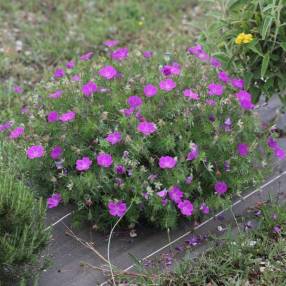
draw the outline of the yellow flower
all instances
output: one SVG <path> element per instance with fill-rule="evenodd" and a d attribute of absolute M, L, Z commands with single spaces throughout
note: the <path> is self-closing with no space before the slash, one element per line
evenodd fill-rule
<path fill-rule="evenodd" d="M 144 22 L 143 21 L 139 21 L 138 24 L 139 26 L 143 26 L 144 24 Z"/>
<path fill-rule="evenodd" d="M 236 38 L 235 41 L 236 44 L 238 45 L 250 43 L 253 39 L 253 35 L 251 34 L 240 33 Z"/>

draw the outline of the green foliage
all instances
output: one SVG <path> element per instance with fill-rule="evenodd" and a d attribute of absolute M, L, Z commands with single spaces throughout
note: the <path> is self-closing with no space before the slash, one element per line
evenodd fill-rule
<path fill-rule="evenodd" d="M 85 213 L 88 220 L 103 229 L 116 220 L 109 215 L 107 206 L 109 201 L 123 200 L 129 206 L 133 200 L 133 206 L 124 219 L 124 223 L 135 223 L 143 219 L 163 228 L 176 226 L 180 211 L 172 201 L 167 200 L 167 205 L 162 204 L 162 200 L 156 193 L 176 185 L 182 189 L 185 198 L 191 200 L 197 208 L 205 200 L 213 208 L 229 202 L 224 197 L 220 198 L 215 194 L 214 185 L 217 181 L 224 181 L 229 185 L 228 195 L 238 194 L 259 183 L 263 177 L 263 168 L 256 168 L 258 160 L 267 160 L 267 151 L 262 152 L 257 149 L 258 144 L 265 147 L 267 130 L 262 131 L 257 120 L 251 111 L 245 111 L 241 109 L 234 95 L 235 91 L 230 85 L 226 85 L 224 95 L 213 99 L 218 102 L 213 107 L 205 103 L 209 98 L 207 84 L 218 81 L 216 71 L 206 64 L 202 64 L 184 52 L 171 55 L 172 59 L 164 58 L 159 54 L 150 59 L 145 59 L 135 51 L 123 62 L 112 62 L 105 57 L 97 58 L 96 63 L 79 61 L 74 69 L 67 72 L 67 76 L 59 80 L 44 81 L 36 87 L 31 97 L 37 99 L 37 103 L 29 107 L 30 113 L 24 115 L 21 122 L 25 125 L 25 136 L 14 142 L 22 150 L 20 155 L 24 155 L 25 149 L 32 145 L 44 145 L 45 157 L 31 160 L 25 159 L 20 165 L 28 181 L 37 192 L 47 193 L 60 192 L 65 202 L 71 201 L 76 202 L 80 213 L 79 218 Z M 143 88 L 148 82 L 157 85 L 164 77 L 157 69 L 173 60 L 181 64 L 181 75 L 174 78 L 178 87 L 169 93 L 159 89 L 156 96 L 149 98 L 143 96 Z M 70 110 L 77 112 L 75 120 L 65 123 L 59 121 L 52 123 L 47 123 L 46 116 L 50 111 L 56 111 L 61 114 Z M 120 110 L 128 108 L 127 99 L 134 94 L 140 95 L 144 102 L 141 109 L 133 112 L 132 116 L 125 118 Z M 139 113 L 148 121 L 157 124 L 157 131 L 148 137 L 137 131 L 139 121 L 136 117 Z M 111 64 L 123 75 L 110 81 L 98 76 L 98 69 Z M 80 88 L 89 80 L 94 80 L 105 92 L 95 92 L 92 97 L 84 97 Z M 169 170 L 159 169 L 159 158 L 166 155 L 178 158 L 176 168 Z M 113 164 L 110 168 L 98 167 L 95 157 L 101 152 L 112 154 Z M 87 172 L 76 171 L 75 164 L 82 156 L 87 156 L 94 162 Z M 111 146 L 105 139 L 108 134 L 118 130 L 122 136 L 122 142 Z M 64 148 L 63 156 L 55 163 L 48 154 L 57 144 Z M 250 154 L 246 157 L 237 156 L 237 143 L 247 143 L 250 147 Z M 199 157 L 193 161 L 186 160 L 192 142 L 199 146 Z M 191 88 L 201 96 L 199 101 L 189 100 L 182 95 L 185 88 Z M 223 126 L 225 121 L 230 116 L 232 121 L 232 132 L 226 132 Z M 51 99 L 48 95 L 59 89 L 63 90 L 63 95 L 57 99 Z M 120 164 L 125 166 L 127 173 L 120 175 L 115 172 L 115 166 Z M 75 74 L 81 74 L 81 82 L 72 82 L 71 77 Z M 230 171 L 224 171 L 224 164 L 227 159 L 230 163 Z M 193 184 L 185 184 L 185 178 L 193 176 Z M 213 123 L 209 120 L 210 115 L 216 119 Z M 128 151 L 128 156 L 124 156 L 124 151 Z"/>
<path fill-rule="evenodd" d="M 259 99 L 260 95 L 265 95 L 268 100 L 273 94 L 278 93 L 282 101 L 286 103 L 285 95 L 286 85 L 285 79 L 286 69 L 286 0 L 251 0 L 247 1 L 241 0 L 222 0 L 218 2 L 220 5 L 213 13 L 213 20 L 201 37 L 201 41 L 212 49 L 216 48 L 218 57 L 223 60 L 227 69 L 234 68 L 237 74 L 244 77 L 247 87 L 253 95 L 256 103 Z M 241 33 L 251 34 L 253 37 L 253 42 L 237 45 L 235 39 Z"/>
<path fill-rule="evenodd" d="M 44 230 L 45 226 L 45 205 L 41 200 L 37 201 L 31 191 L 12 174 L 9 164 L 5 168 L 1 165 L 0 172 L 0 259 L 0 284 L 7 279 L 20 279 L 27 275 L 28 277 L 32 277 L 31 268 L 35 261 L 36 255 L 42 248 L 46 244 L 49 237 L 49 232 Z M 1 144 L 1 155 L 4 148 L 4 144 Z M 5 159 L 2 156 L 1 163 Z"/>

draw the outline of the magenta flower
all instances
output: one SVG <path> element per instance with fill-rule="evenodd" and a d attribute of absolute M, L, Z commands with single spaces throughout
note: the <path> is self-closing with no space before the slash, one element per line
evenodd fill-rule
<path fill-rule="evenodd" d="M 75 61 L 73 60 L 71 60 L 66 63 L 66 67 L 69 69 L 73 69 L 75 66 Z"/>
<path fill-rule="evenodd" d="M 246 157 L 249 153 L 249 148 L 247 144 L 241 143 L 237 145 L 237 150 L 238 154 L 242 157 Z"/>
<path fill-rule="evenodd" d="M 114 39 L 109 39 L 111 40 L 106 40 L 103 44 L 108 47 L 111 48 L 109 47 L 113 47 L 117 45 L 118 45 L 119 41 Z"/>
<path fill-rule="evenodd" d="M 62 155 L 63 151 L 62 147 L 60 146 L 56 146 L 51 150 L 50 155 L 50 157 L 54 160 L 56 160 Z"/>
<path fill-rule="evenodd" d="M 176 159 L 170 156 L 164 156 L 160 157 L 159 161 L 159 165 L 161 169 L 171 169 L 175 167 L 177 162 Z"/>
<path fill-rule="evenodd" d="M 219 84 L 212 83 L 208 85 L 208 90 L 209 88 L 208 94 L 212 96 L 217 95 L 217 96 L 221 96 L 222 95 L 224 91 L 224 87 L 220 84 Z"/>
<path fill-rule="evenodd" d="M 53 92 L 55 93 L 49 94 L 49 98 L 51 98 L 56 99 L 61 97 L 63 93 L 63 90 L 56 90 L 58 91 Z"/>
<path fill-rule="evenodd" d="M 227 184 L 225 182 L 221 181 L 217 181 L 215 184 L 215 190 L 217 194 L 225 194 L 223 193 L 227 192 L 228 188 Z"/>
<path fill-rule="evenodd" d="M 126 168 L 122 165 L 118 165 L 115 167 L 115 171 L 116 173 L 121 175 L 126 173 Z"/>
<path fill-rule="evenodd" d="M 106 67 L 102 67 L 99 71 L 98 74 L 102 77 L 108 80 L 110 80 L 117 76 L 118 73 L 116 69 L 112 66 L 104 66 Z"/>
<path fill-rule="evenodd" d="M 80 56 L 80 60 L 83 61 L 87 61 L 91 59 L 93 55 L 93 52 L 88 52 Z"/>
<path fill-rule="evenodd" d="M 30 147 L 29 147 L 26 152 L 27 157 L 30 159 L 40 158 L 44 156 L 44 147 L 40 145 L 35 145 Z"/>
<path fill-rule="evenodd" d="M 0 125 L 0 132 L 6 131 L 5 130 L 10 128 L 11 126 L 12 128 L 13 122 L 11 121 L 7 121 L 9 122 L 6 122 Z"/>
<path fill-rule="evenodd" d="M 163 189 L 163 190 L 156 193 L 160 198 L 165 198 L 168 192 L 166 189 Z"/>
<path fill-rule="evenodd" d="M 231 85 L 235 88 L 239 89 L 243 89 L 244 87 L 244 80 L 237 78 L 235 78 L 231 80 Z"/>
<path fill-rule="evenodd" d="M 211 106 L 215 106 L 216 105 L 216 101 L 212 99 L 207 99 L 206 102 L 207 105 Z"/>
<path fill-rule="evenodd" d="M 272 149 L 277 149 L 275 148 L 279 147 L 278 143 L 274 138 L 270 137 L 269 137 L 267 141 L 268 146 Z"/>
<path fill-rule="evenodd" d="M 178 204 L 180 202 L 181 202 L 183 196 L 183 192 L 181 190 L 178 186 L 174 186 L 169 189 L 168 194 L 171 200 Z"/>
<path fill-rule="evenodd" d="M 195 100 L 199 100 L 199 98 L 200 98 L 198 94 L 192 91 L 192 89 L 186 89 L 183 91 L 183 95 L 188 98 Z"/>
<path fill-rule="evenodd" d="M 47 199 L 47 204 L 49 209 L 54 208 L 58 206 L 62 199 L 61 194 L 59 193 L 55 193 L 57 194 L 54 194 L 50 197 Z"/>
<path fill-rule="evenodd" d="M 68 112 L 63 114 L 59 116 L 59 120 L 63 122 L 67 122 L 72 121 L 75 119 L 76 113 L 72 111 L 70 111 Z"/>
<path fill-rule="evenodd" d="M 86 97 L 90 97 L 91 95 L 97 91 L 97 87 L 96 83 L 92 82 L 94 81 L 90 81 L 88 82 L 82 86 L 82 92 Z"/>
<path fill-rule="evenodd" d="M 14 86 L 14 92 L 17 94 L 22 94 L 23 92 L 23 88 L 20 86 L 16 86 L 18 85 Z"/>
<path fill-rule="evenodd" d="M 60 78 L 64 77 L 65 74 L 64 69 L 60 68 L 58 69 L 56 69 L 54 73 L 54 78 Z"/>
<path fill-rule="evenodd" d="M 179 75 L 181 71 L 181 68 L 179 64 L 175 63 L 171 64 L 173 65 L 168 65 L 162 66 L 164 67 L 160 70 L 163 74 L 163 75 L 167 76 L 172 75 Z"/>
<path fill-rule="evenodd" d="M 203 214 L 209 214 L 209 208 L 206 203 L 202 203 L 200 207 L 200 211 L 201 210 Z"/>
<path fill-rule="evenodd" d="M 128 52 L 129 52 L 127 47 L 123 48 L 119 48 L 112 52 L 111 56 L 113 60 L 115 60 L 119 61 L 123 60 L 128 57 Z"/>
<path fill-rule="evenodd" d="M 9 137 L 11 139 L 16 139 L 20 137 L 24 132 L 24 127 L 18 127 L 16 128 L 10 132 Z"/>
<path fill-rule="evenodd" d="M 151 58 L 153 56 L 153 52 L 148 50 L 143 52 L 143 56 L 146 58 Z"/>
<path fill-rule="evenodd" d="M 156 86 L 155 88 L 155 86 L 151 84 L 146 84 L 148 85 L 145 85 L 144 89 L 144 93 L 146 97 L 152 97 L 156 95 L 158 90 Z"/>
<path fill-rule="evenodd" d="M 120 132 L 114 132 L 110 134 L 106 137 L 106 141 L 110 143 L 112 145 L 119 143 L 121 140 L 122 139 L 121 134 Z"/>
<path fill-rule="evenodd" d="M 111 166 L 113 162 L 112 157 L 110 154 L 104 153 L 99 153 L 101 154 L 97 155 L 96 160 L 97 158 L 97 164 L 102 167 L 107 168 Z"/>
<path fill-rule="evenodd" d="M 127 102 L 131 108 L 136 108 L 142 105 L 143 103 L 142 99 L 140 97 L 136 96 L 130 96 L 127 101 Z"/>
<path fill-rule="evenodd" d="M 135 109 L 132 107 L 128 108 L 130 109 L 123 109 L 119 111 L 123 113 L 122 114 L 126 117 L 130 117 L 133 113 Z"/>
<path fill-rule="evenodd" d="M 255 108 L 254 107 L 254 105 L 252 103 L 252 98 L 251 94 L 244 90 L 241 90 L 235 94 L 236 97 L 238 101 L 239 101 L 242 108 L 247 110 Z"/>
<path fill-rule="evenodd" d="M 126 213 L 127 207 L 125 202 L 121 201 L 117 202 L 113 201 L 111 201 L 108 203 L 108 207 L 110 215 L 114 216 L 121 217 Z"/>
<path fill-rule="evenodd" d="M 168 92 L 174 89 L 175 87 L 176 89 L 176 83 L 171 79 L 167 78 L 167 79 L 161 81 L 159 84 L 160 89 L 165 91 Z"/>
<path fill-rule="evenodd" d="M 210 59 L 210 63 L 213 67 L 218 68 L 220 68 L 222 65 L 220 61 L 216 58 L 215 57 L 211 57 Z"/>
<path fill-rule="evenodd" d="M 79 171 L 85 171 L 89 169 L 90 169 L 90 168 L 92 164 L 92 160 L 89 159 L 89 157 L 82 157 L 82 159 L 76 161 L 76 170 Z"/>
<path fill-rule="evenodd" d="M 189 161 L 194 160 L 197 158 L 198 158 L 199 154 L 198 146 L 196 144 L 192 144 L 191 150 L 190 151 L 187 156 L 187 160 Z"/>
<path fill-rule="evenodd" d="M 180 202 L 179 201 L 178 207 L 183 215 L 187 216 L 191 216 L 193 212 L 193 207 L 192 203 L 188 200 L 184 200 Z"/>
<path fill-rule="evenodd" d="M 284 150 L 280 147 L 276 147 L 274 151 L 275 151 L 275 155 L 279 160 L 283 160 L 285 159 L 285 155 L 286 155 Z"/>
<path fill-rule="evenodd" d="M 225 83 L 227 83 L 230 79 L 228 73 L 224 72 L 225 71 L 220 71 L 218 74 L 218 76 L 219 80 L 220 80 Z"/>
<path fill-rule="evenodd" d="M 55 111 L 51 111 L 47 116 L 47 121 L 51 123 L 52 122 L 54 122 L 58 120 L 59 118 L 59 116 L 57 112 Z"/>
<path fill-rule="evenodd" d="M 77 75 L 72 76 L 71 80 L 74 81 L 80 81 L 81 78 L 80 75 L 76 74 Z"/>
<path fill-rule="evenodd" d="M 140 122 L 137 127 L 137 130 L 147 136 L 153 133 L 157 130 L 157 127 L 155 123 L 151 122 L 143 121 L 144 122 Z"/>

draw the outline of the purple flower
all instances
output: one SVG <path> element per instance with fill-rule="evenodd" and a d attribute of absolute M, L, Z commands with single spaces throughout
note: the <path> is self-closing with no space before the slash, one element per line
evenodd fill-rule
<path fill-rule="evenodd" d="M 191 184 L 193 180 L 193 176 L 188 176 L 187 178 L 186 176 L 185 182 L 188 186 L 189 185 Z"/>
<path fill-rule="evenodd" d="M 91 166 L 92 164 L 92 160 L 89 159 L 89 157 L 84 157 L 81 159 L 76 161 L 76 170 L 79 171 L 84 171 L 88 170 Z"/>
<path fill-rule="evenodd" d="M 207 99 L 206 102 L 207 105 L 214 106 L 216 105 L 216 101 L 212 99 Z"/>
<path fill-rule="evenodd" d="M 224 170 L 227 172 L 231 171 L 230 170 L 230 161 L 228 160 L 226 161 L 224 161 Z"/>
<path fill-rule="evenodd" d="M 63 151 L 62 147 L 60 146 L 56 146 L 51 150 L 50 155 L 50 157 L 54 160 L 56 160 L 62 155 Z"/>
<path fill-rule="evenodd" d="M 221 96 L 222 95 L 224 91 L 224 87 L 220 84 L 219 84 L 212 83 L 208 85 L 208 90 L 209 88 L 208 94 L 212 96 L 217 95 L 217 96 Z"/>
<path fill-rule="evenodd" d="M 210 59 L 210 63 L 213 67 L 220 68 L 222 65 L 220 61 L 216 58 L 215 57 L 211 57 Z"/>
<path fill-rule="evenodd" d="M 280 147 L 276 147 L 274 151 L 275 151 L 275 155 L 279 160 L 283 160 L 285 159 L 285 155 L 286 155 L 284 150 Z"/>
<path fill-rule="evenodd" d="M 110 143 L 112 145 L 119 143 L 121 140 L 122 139 L 121 134 L 120 132 L 112 132 L 114 133 L 110 133 L 106 138 L 106 141 Z"/>
<path fill-rule="evenodd" d="M 225 83 L 227 83 L 229 80 L 230 79 L 228 73 L 227 73 L 224 71 L 220 71 L 218 74 L 218 76 L 219 80 L 220 80 Z"/>
<path fill-rule="evenodd" d="M 202 203 L 200 207 L 200 211 L 201 210 L 203 214 L 209 214 L 209 208 L 206 203 Z"/>
<path fill-rule="evenodd" d="M 151 58 L 153 56 L 153 52 L 148 50 L 143 52 L 143 56 L 146 58 Z"/>
<path fill-rule="evenodd" d="M 63 90 L 56 90 L 58 91 L 53 92 L 55 93 L 49 94 L 49 98 L 51 98 L 56 99 L 61 97 L 63 93 Z"/>
<path fill-rule="evenodd" d="M 96 160 L 97 158 L 97 164 L 102 167 L 107 168 L 111 166 L 113 162 L 112 157 L 110 154 L 104 153 L 99 153 L 101 154 L 97 155 Z"/>
<path fill-rule="evenodd" d="M 54 208 L 58 206 L 62 199 L 61 194 L 59 193 L 55 193 L 57 194 L 54 194 L 50 197 L 47 199 L 47 204 L 49 209 Z"/>
<path fill-rule="evenodd" d="M 111 40 L 106 40 L 103 44 L 108 47 L 111 48 L 109 47 L 113 47 L 117 45 L 118 45 L 119 41 L 114 39 L 109 39 Z"/>
<path fill-rule="evenodd" d="M 18 127 L 16 128 L 10 132 L 9 137 L 11 139 L 16 139 L 20 137 L 24 132 L 24 127 Z"/>
<path fill-rule="evenodd" d="M 15 85 L 17 86 L 14 86 L 14 92 L 17 94 L 22 94 L 23 92 L 23 88 L 19 86 Z"/>
<path fill-rule="evenodd" d="M 88 82 L 82 86 L 82 92 L 86 97 L 90 97 L 91 95 L 97 91 L 97 87 L 96 83 L 92 82 L 94 81 L 90 81 Z"/>
<path fill-rule="evenodd" d="M 241 90 L 235 94 L 236 97 L 240 103 L 240 104 L 242 108 L 247 110 L 255 108 L 254 107 L 254 105 L 252 103 L 252 99 L 251 94 L 244 90 Z"/>
<path fill-rule="evenodd" d="M 200 243 L 200 239 L 196 236 L 191 236 L 193 237 L 189 237 L 191 238 L 185 241 L 189 246 L 195 246 L 199 244 Z"/>
<path fill-rule="evenodd" d="M 50 122 L 54 122 L 58 120 L 59 118 L 59 116 L 57 112 L 55 111 L 51 111 L 47 116 L 47 121 Z"/>
<path fill-rule="evenodd" d="M 54 78 L 60 78 L 64 77 L 65 74 L 64 69 L 60 68 L 58 69 L 56 69 L 54 73 Z"/>
<path fill-rule="evenodd" d="M 80 56 L 80 60 L 83 61 L 87 61 L 91 59 L 93 55 L 93 52 L 88 52 Z"/>
<path fill-rule="evenodd" d="M 156 95 L 158 90 L 156 86 L 155 88 L 155 86 L 151 84 L 147 84 L 144 88 L 144 95 L 147 97 L 152 97 Z"/>
<path fill-rule="evenodd" d="M 119 48 L 112 52 L 111 56 L 113 60 L 115 60 L 119 61 L 123 60 L 128 57 L 128 52 L 129 52 L 127 47 L 123 48 Z"/>
<path fill-rule="evenodd" d="M 216 119 L 214 114 L 210 114 L 212 115 L 209 115 L 209 120 L 212 122 L 214 122 Z"/>
<path fill-rule="evenodd" d="M 101 68 L 98 73 L 100 76 L 108 80 L 110 80 L 117 76 L 118 73 L 116 69 L 112 66 L 106 66 L 102 68 Z"/>
<path fill-rule="evenodd" d="M 80 81 L 81 78 L 80 75 L 76 74 L 77 75 L 72 76 L 71 80 L 72 78 L 72 81 Z"/>
<path fill-rule="evenodd" d="M 29 147 L 26 152 L 27 157 L 30 159 L 40 158 L 43 157 L 45 150 L 44 152 L 44 147 L 40 145 L 35 145 L 30 147 Z"/>
<path fill-rule="evenodd" d="M 75 66 L 75 61 L 73 60 L 71 60 L 66 63 L 66 67 L 69 69 L 73 69 Z"/>
<path fill-rule="evenodd" d="M 198 146 L 196 144 L 192 144 L 191 150 L 190 151 L 187 156 L 187 160 L 189 161 L 194 160 L 197 158 L 198 158 L 199 154 Z"/>
<path fill-rule="evenodd" d="M 157 130 L 157 127 L 155 123 L 151 122 L 143 121 L 144 122 L 140 122 L 137 127 L 137 130 L 147 136 L 153 133 Z"/>
<path fill-rule="evenodd" d="M 227 118 L 224 123 L 224 130 L 227 132 L 231 132 L 232 128 L 232 122 L 231 118 Z"/>
<path fill-rule="evenodd" d="M 166 189 L 163 189 L 163 190 L 156 193 L 160 198 L 165 198 L 168 192 Z"/>
<path fill-rule="evenodd" d="M 142 105 L 143 103 L 142 99 L 138 96 L 130 96 L 127 101 L 127 102 L 131 108 L 136 108 Z"/>
<path fill-rule="evenodd" d="M 267 141 L 268 146 L 272 149 L 277 149 L 275 148 L 279 147 L 278 143 L 274 138 L 270 137 L 269 137 Z"/>
<path fill-rule="evenodd" d="M 231 80 L 231 85 L 235 88 L 239 89 L 243 89 L 244 87 L 244 80 L 237 78 L 235 78 Z"/>
<path fill-rule="evenodd" d="M 196 93 L 191 90 L 193 89 L 186 89 L 183 91 L 183 95 L 188 98 L 195 100 L 199 100 L 199 95 Z"/>
<path fill-rule="evenodd" d="M 175 167 L 177 162 L 176 159 L 170 156 L 161 156 L 159 160 L 159 165 L 161 169 L 171 169 Z"/>
<path fill-rule="evenodd" d="M 282 229 L 280 225 L 276 225 L 275 227 L 274 225 L 273 232 L 273 233 L 280 234 Z"/>
<path fill-rule="evenodd" d="M 175 87 L 176 89 L 176 84 L 173 80 L 168 78 L 169 79 L 162 80 L 159 84 L 160 89 L 165 91 L 168 92 L 174 89 Z"/>
<path fill-rule="evenodd" d="M 125 202 L 121 201 L 117 202 L 113 201 L 109 201 L 108 206 L 109 211 L 110 215 L 114 216 L 121 217 L 125 214 L 127 209 L 126 204 Z"/>
<path fill-rule="evenodd" d="M 225 182 L 221 181 L 217 181 L 215 184 L 215 190 L 217 194 L 225 194 L 223 193 L 227 192 L 228 188 L 227 184 Z"/>
<path fill-rule="evenodd" d="M 135 109 L 132 107 L 128 108 L 130 109 L 123 109 L 119 111 L 122 112 L 125 117 L 130 117 L 133 113 Z"/>
<path fill-rule="evenodd" d="M 176 203 L 179 204 L 177 203 L 181 202 L 181 200 L 183 196 L 183 192 L 181 190 L 178 186 L 174 186 L 169 189 L 168 194 L 171 200 Z"/>
<path fill-rule="evenodd" d="M 118 165 L 115 167 L 115 171 L 116 173 L 121 175 L 126 173 L 126 170 L 124 166 L 122 165 Z"/>
<path fill-rule="evenodd" d="M 244 143 L 241 143 L 237 145 L 237 150 L 238 154 L 242 157 L 246 157 L 249 153 L 249 149 L 248 145 Z"/>
<path fill-rule="evenodd" d="M 179 201 L 178 207 L 183 215 L 187 216 L 191 216 L 193 212 L 193 207 L 192 203 L 188 200 L 184 200 L 180 202 Z"/>
<path fill-rule="evenodd" d="M 63 122 L 67 122 L 72 121 L 75 119 L 76 113 L 72 111 L 68 111 L 68 112 L 63 114 L 59 116 L 59 120 Z"/>

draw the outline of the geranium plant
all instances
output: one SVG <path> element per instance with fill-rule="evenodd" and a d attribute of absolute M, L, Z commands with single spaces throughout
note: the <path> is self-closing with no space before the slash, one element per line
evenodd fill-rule
<path fill-rule="evenodd" d="M 170 56 L 148 52 L 148 56 L 130 52 L 127 48 L 111 47 L 105 58 L 92 57 L 92 53 L 87 53 L 64 68 L 57 68 L 50 81 L 41 83 L 34 91 L 35 102 L 25 120 L 25 131 L 12 131 L 20 135 L 11 142 L 24 142 L 27 159 L 24 166 L 28 173 L 29 182 L 35 190 L 45 190 L 49 192 L 48 207 L 55 207 L 62 202 L 74 202 L 78 208 L 77 214 L 85 217 L 100 228 L 104 228 L 123 216 L 124 223 L 135 223 L 144 220 L 164 228 L 175 226 L 179 217 L 191 218 L 197 214 L 205 214 L 229 201 L 232 195 L 241 193 L 250 187 L 259 183 L 263 176 L 271 148 L 266 145 L 270 130 L 261 126 L 255 115 L 251 94 L 244 90 L 244 80 L 231 78 L 226 71 L 221 70 L 220 62 L 206 53 L 201 46 L 197 45 L 187 50 Z M 275 152 L 280 149 L 280 159 L 284 158 L 284 152 L 272 136 L 271 139 L 277 145 L 272 148 Z"/>

